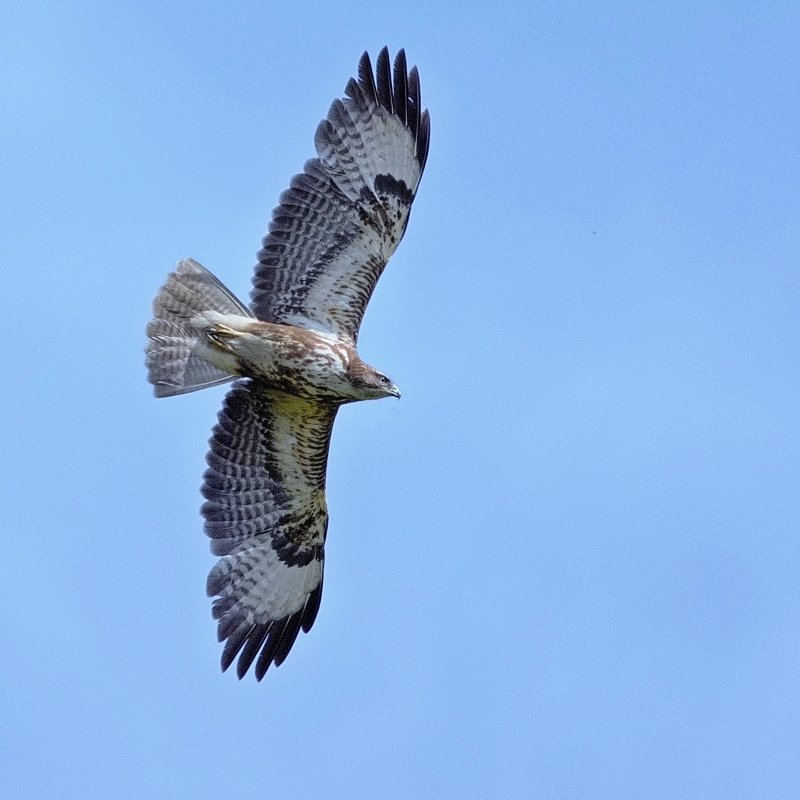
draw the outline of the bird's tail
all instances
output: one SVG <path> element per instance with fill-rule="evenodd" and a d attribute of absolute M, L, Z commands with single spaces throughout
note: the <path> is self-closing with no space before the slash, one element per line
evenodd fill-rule
<path fill-rule="evenodd" d="M 212 366 L 197 353 L 204 326 L 204 314 L 209 311 L 251 317 L 251 312 L 207 270 L 190 258 L 178 263 L 174 272 L 169 274 L 166 281 L 153 302 L 153 317 L 147 325 L 146 363 L 149 381 L 153 384 L 156 397 L 165 397 L 189 392 L 233 380 L 236 376 Z"/>

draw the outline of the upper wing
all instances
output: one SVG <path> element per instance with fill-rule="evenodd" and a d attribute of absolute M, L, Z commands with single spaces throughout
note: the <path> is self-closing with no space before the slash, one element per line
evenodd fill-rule
<path fill-rule="evenodd" d="M 395 60 L 393 81 L 386 47 L 376 61 L 377 83 L 367 52 L 360 59 L 358 82 L 351 78 L 345 90 L 347 98 L 336 100 L 316 131 L 315 144 L 319 158 L 306 162 L 303 173 L 296 175 L 274 211 L 254 275 L 251 308 L 259 319 L 350 336 L 355 343 L 363 314 L 380 274 L 401 240 L 428 154 L 430 129 L 428 112 L 421 109 L 419 77 L 415 66 L 407 73 L 405 54 L 400 49 Z"/>
<path fill-rule="evenodd" d="M 212 552 L 223 557 L 209 573 L 207 587 L 208 596 L 217 596 L 211 613 L 218 621 L 218 640 L 227 640 L 222 655 L 222 669 L 226 670 L 241 650 L 236 672 L 241 679 L 261 651 L 254 671 L 259 681 L 273 661 L 277 666 L 287 657 L 301 627 L 308 633 L 315 619 L 322 593 L 324 546 L 328 517 L 324 491 L 327 456 L 336 407 L 268 390 L 249 380 L 237 382 L 227 396 L 212 434 L 202 492 L 207 501 L 202 508 L 206 534 L 212 538 Z"/>

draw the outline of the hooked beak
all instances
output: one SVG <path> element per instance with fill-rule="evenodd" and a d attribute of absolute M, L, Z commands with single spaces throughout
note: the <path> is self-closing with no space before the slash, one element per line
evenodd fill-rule
<path fill-rule="evenodd" d="M 401 395 L 400 391 L 397 386 L 393 384 L 390 389 L 389 392 L 390 395 L 400 399 Z"/>

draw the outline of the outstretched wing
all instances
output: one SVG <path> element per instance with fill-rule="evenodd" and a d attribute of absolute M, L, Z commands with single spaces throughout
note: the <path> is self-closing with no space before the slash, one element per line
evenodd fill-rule
<path fill-rule="evenodd" d="M 279 666 L 288 654 L 300 630 L 309 631 L 315 619 L 322 593 L 324 548 L 328 517 L 325 496 L 325 475 L 327 456 L 336 407 L 269 390 L 250 380 L 237 382 L 227 396 L 212 434 L 202 492 L 207 501 L 201 508 L 213 554 L 223 556 L 208 575 L 207 594 L 216 597 L 211 614 L 218 620 L 218 640 L 227 640 L 220 660 L 225 671 L 241 651 L 236 672 L 241 679 L 257 656 L 255 675 L 260 682 L 272 662 Z"/>
<path fill-rule="evenodd" d="M 314 140 L 319 157 L 306 162 L 303 173 L 295 176 L 274 212 L 254 276 L 251 307 L 255 315 L 265 321 L 283 323 L 349 336 L 355 342 L 366 305 L 385 266 L 404 234 L 409 213 L 427 159 L 430 129 L 428 112 L 421 109 L 419 77 L 415 66 L 408 73 L 403 49 L 395 59 L 393 81 L 386 47 L 378 55 L 375 78 L 367 52 L 361 57 L 358 82 L 351 78 L 345 90 L 347 97 L 333 103 L 326 119 L 320 123 Z"/>

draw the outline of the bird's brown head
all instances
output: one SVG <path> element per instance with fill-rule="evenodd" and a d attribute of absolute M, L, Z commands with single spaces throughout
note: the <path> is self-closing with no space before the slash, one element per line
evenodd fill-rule
<path fill-rule="evenodd" d="M 350 365 L 349 374 L 351 383 L 358 393 L 358 399 L 377 399 L 390 396 L 400 398 L 401 394 L 399 390 L 389 377 L 359 360 Z"/>

